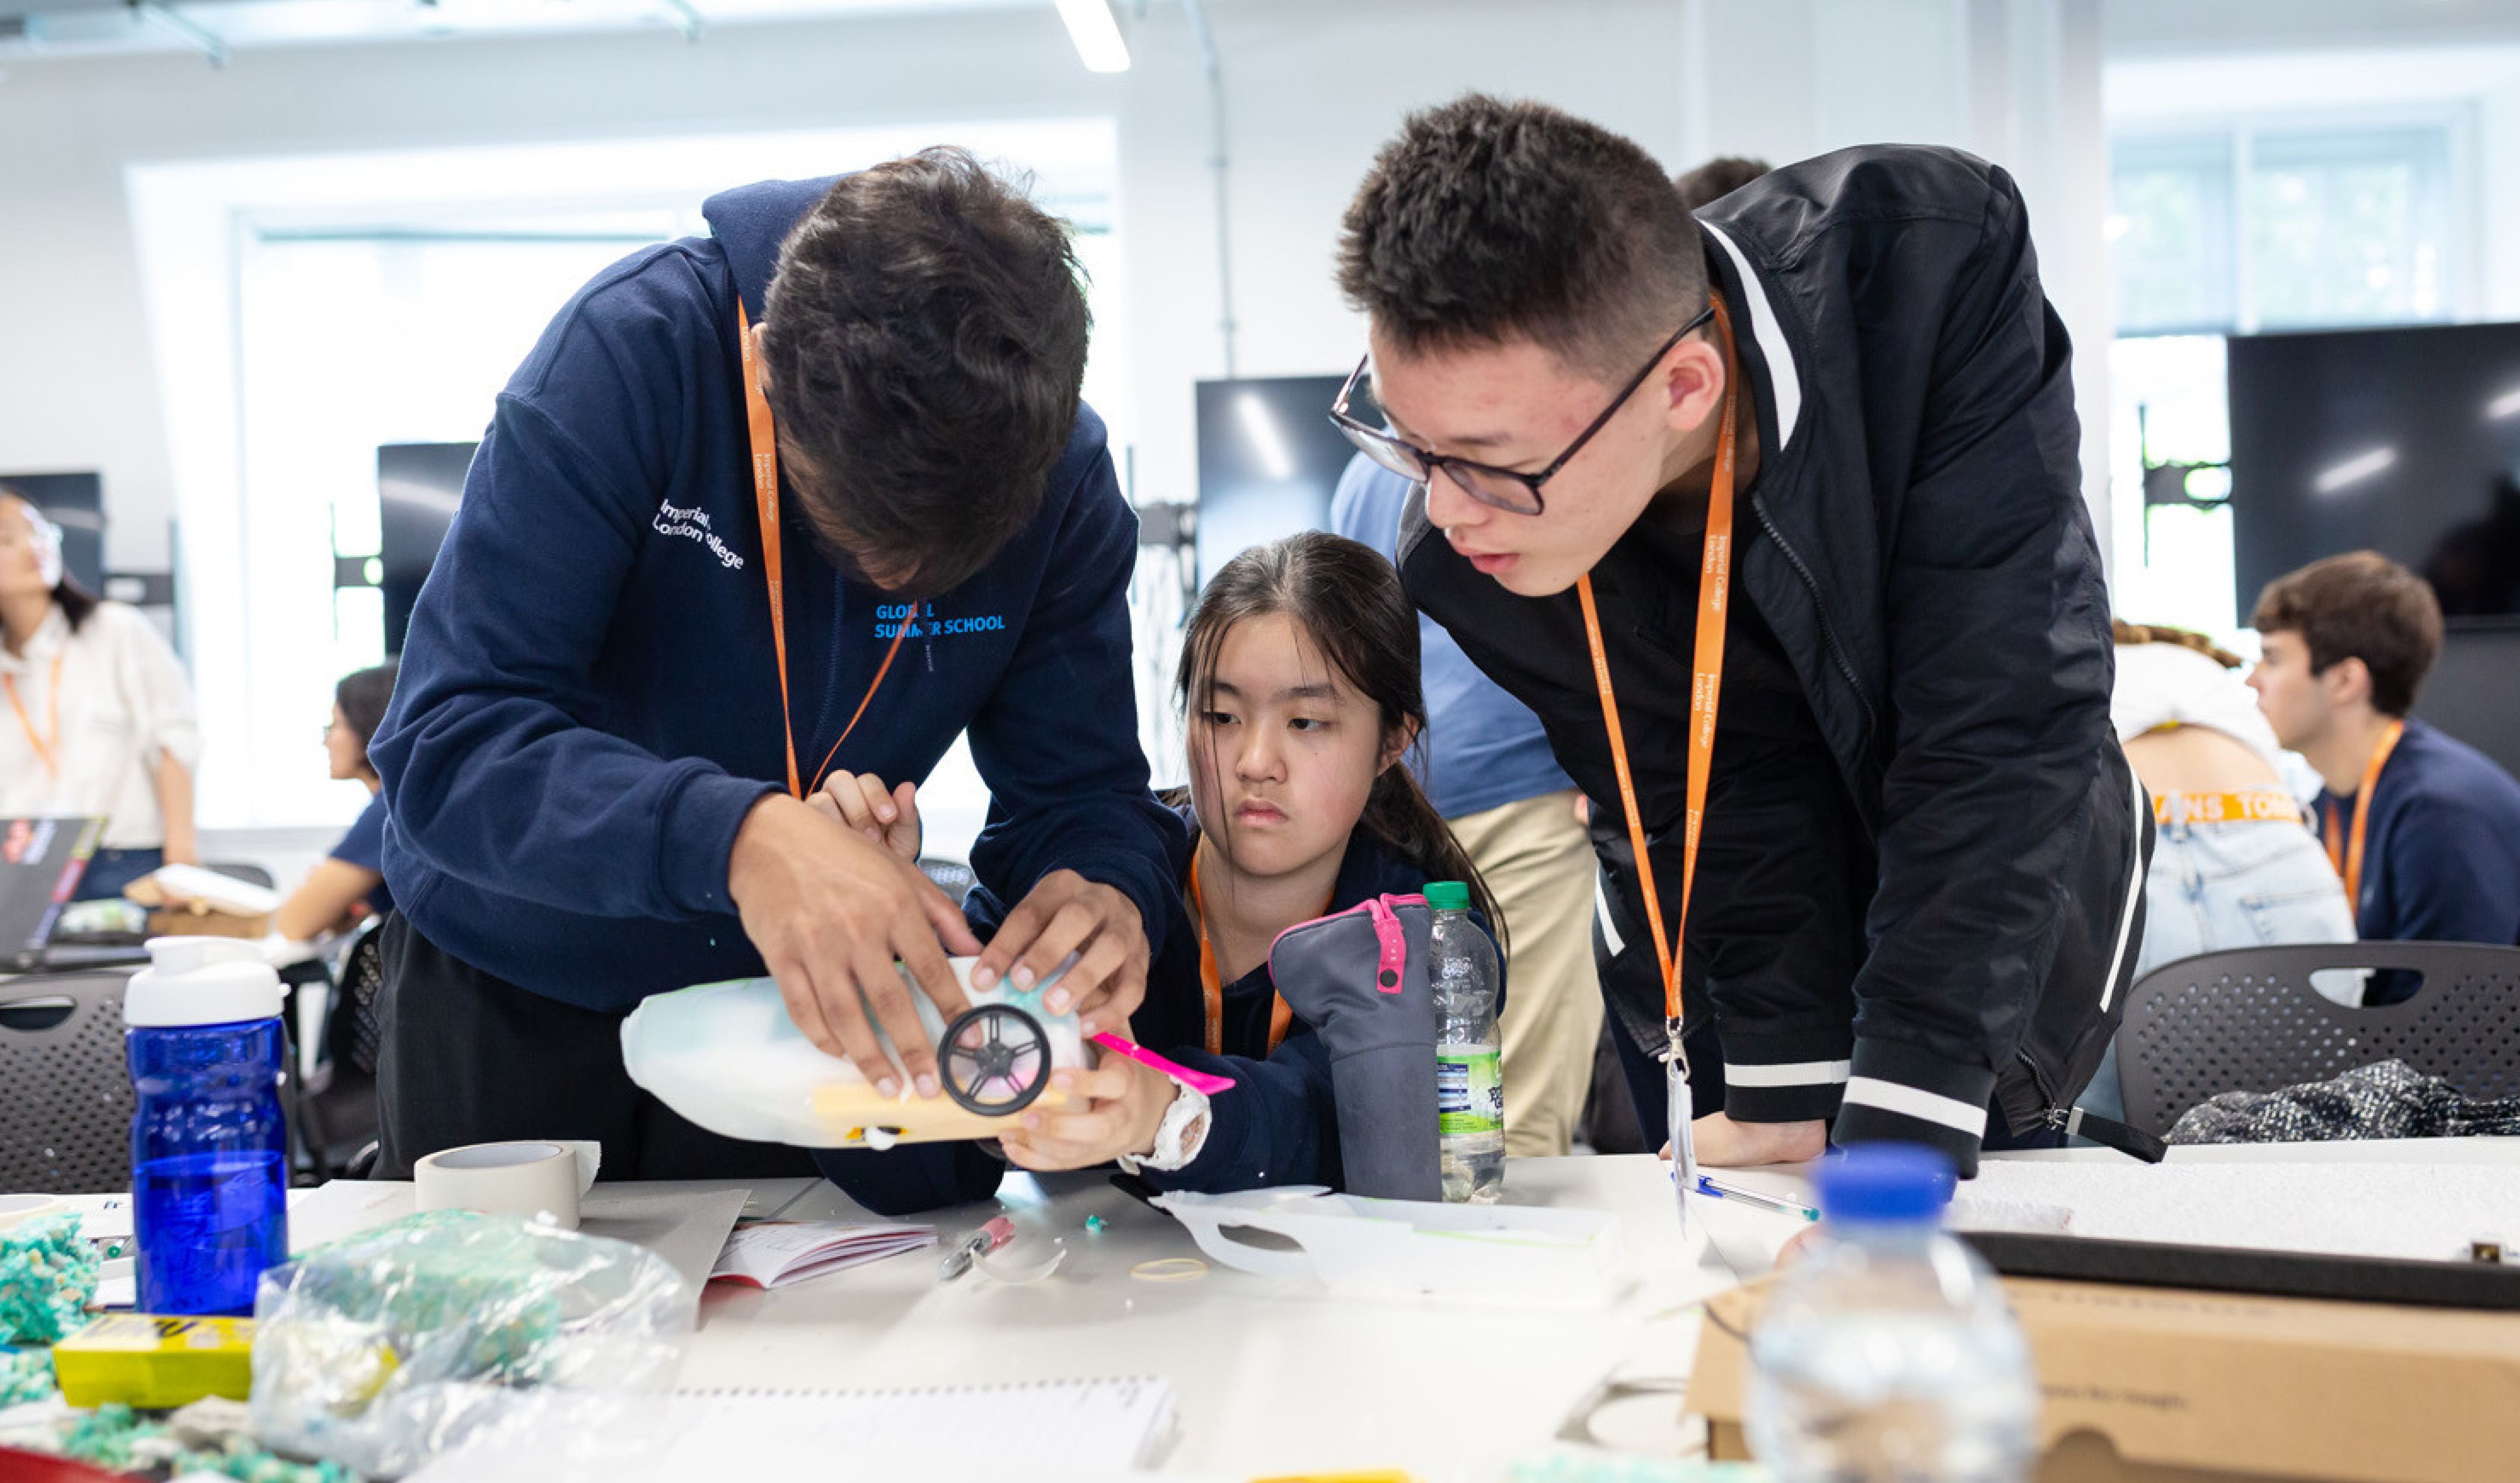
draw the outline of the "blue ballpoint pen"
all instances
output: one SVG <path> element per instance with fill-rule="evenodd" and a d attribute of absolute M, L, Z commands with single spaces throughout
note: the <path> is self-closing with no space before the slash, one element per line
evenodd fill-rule
<path fill-rule="evenodd" d="M 1733 1200 L 1779 1213 L 1797 1216 L 1808 1221 L 1818 1221 L 1822 1216 L 1817 1209 L 1797 1201 L 1732 1185 L 1722 1184 L 1702 1174 L 1697 1179 L 1698 1191 L 1713 1197 Z"/>

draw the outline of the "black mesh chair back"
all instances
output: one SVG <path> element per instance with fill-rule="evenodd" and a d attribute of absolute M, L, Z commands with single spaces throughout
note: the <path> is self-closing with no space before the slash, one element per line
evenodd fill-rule
<path fill-rule="evenodd" d="M 2399 1058 L 2420 1073 L 2442 1077 L 2470 1098 L 2520 1097 L 2520 948 L 2440 943 L 2350 943 L 2265 947 L 2209 953 L 2166 965 L 2132 986 L 2116 1044 L 2129 1123 L 2159 1137 L 2191 1107 L 2227 1091 L 2268 1092 L 2327 1079 L 2364 1065 Z M 2356 1008 L 2333 1003 L 2311 987 L 2311 974 L 2360 972 L 2421 978 L 2411 997 L 2386 1006 Z"/>
<path fill-rule="evenodd" d="M 131 1186 L 129 1140 L 134 1105 L 125 1054 L 122 1001 L 130 970 L 29 975 L 0 980 L 0 1191 L 88 1193 L 124 1191 Z"/>
<path fill-rule="evenodd" d="M 381 1036 L 378 1002 L 382 982 L 381 936 L 385 917 L 375 917 L 359 926 L 340 956 L 336 992 L 327 1025 L 328 1052 L 335 1060 L 371 1079 L 377 1072 Z"/>
<path fill-rule="evenodd" d="M 361 923 L 337 958 L 336 982 L 328 1005 L 323 1038 L 324 1057 L 298 1107 L 304 1142 L 320 1178 L 343 1177 L 360 1149 L 378 1139 L 380 1114 L 376 1079 L 382 1034 L 378 1001 L 382 981 L 381 939 L 384 916 Z"/>

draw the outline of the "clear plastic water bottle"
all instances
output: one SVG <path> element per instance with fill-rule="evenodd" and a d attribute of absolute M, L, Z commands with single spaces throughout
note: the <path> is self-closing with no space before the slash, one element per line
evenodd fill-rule
<path fill-rule="evenodd" d="M 250 1314 L 261 1272 L 288 1259 L 286 1129 L 278 1090 L 285 1063 L 282 984 L 254 943 L 233 939 L 178 936 L 150 941 L 151 966 L 132 976 L 125 993 L 126 1052 L 137 1102 L 131 1134 L 138 1300 L 144 1313 L 182 1315 Z"/>
<path fill-rule="evenodd" d="M 1505 1160 L 1503 1089 L 1498 1019 L 1501 972 L 1494 943 L 1470 918 L 1470 892 L 1462 881 L 1429 882 L 1424 893 L 1433 912 L 1429 974 L 1437 1017 L 1437 1072 L 1442 1193 L 1446 1202 L 1495 1202 L 1502 1193 Z"/>
<path fill-rule="evenodd" d="M 1784 1273 L 1750 1337 L 1751 1379 L 1744 1421 L 1755 1457 L 1782 1483 L 2013 1483 L 2029 1473 L 2040 1401 L 2029 1349 L 1989 1268 L 1938 1226 L 1954 1181 L 1952 1163 L 1936 1149 L 1897 1145 L 1863 1145 L 1814 1170 L 1823 1221 L 1810 1252 Z"/>

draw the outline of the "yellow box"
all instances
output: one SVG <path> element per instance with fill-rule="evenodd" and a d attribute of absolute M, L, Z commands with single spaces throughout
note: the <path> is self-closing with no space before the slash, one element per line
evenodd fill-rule
<path fill-rule="evenodd" d="M 114 1402 L 147 1409 L 176 1408 L 213 1394 L 243 1401 L 249 1396 L 253 1321 L 247 1319 L 118 1314 L 103 1317 L 53 1346 L 54 1368 L 65 1401 L 82 1409 Z"/>

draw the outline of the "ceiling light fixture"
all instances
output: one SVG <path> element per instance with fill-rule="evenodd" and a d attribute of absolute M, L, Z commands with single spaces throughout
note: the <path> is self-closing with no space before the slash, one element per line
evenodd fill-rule
<path fill-rule="evenodd" d="M 2318 474 L 2313 481 L 2314 491 L 2320 496 L 2333 495 L 2387 470 L 2398 462 L 2398 453 L 2394 447 L 2381 447 L 2338 463 Z"/>
<path fill-rule="evenodd" d="M 1114 73 L 1127 70 L 1131 63 L 1128 51 L 1106 0 L 1055 0 L 1057 9 L 1087 70 L 1100 73 Z"/>

